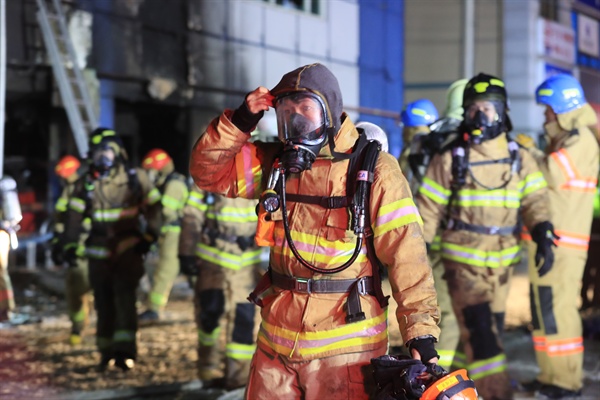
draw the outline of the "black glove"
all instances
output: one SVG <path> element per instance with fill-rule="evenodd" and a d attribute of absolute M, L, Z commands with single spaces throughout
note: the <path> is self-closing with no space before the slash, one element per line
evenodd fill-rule
<path fill-rule="evenodd" d="M 63 244 L 61 241 L 55 238 L 52 242 L 51 245 L 51 258 L 53 262 L 56 266 L 62 266 L 65 261 L 64 255 Z"/>
<path fill-rule="evenodd" d="M 535 262 L 539 277 L 542 277 L 550 271 L 553 265 L 554 257 L 552 247 L 556 245 L 554 241 L 560 238 L 554 232 L 554 227 L 550 222 L 546 221 L 540 223 L 535 226 L 531 233 L 532 239 L 537 245 L 535 257 Z"/>
<path fill-rule="evenodd" d="M 406 344 L 409 349 L 412 357 L 412 349 L 416 350 L 420 355 L 423 363 L 427 363 L 430 359 L 435 358 L 439 358 L 439 355 L 436 350 L 434 346 L 435 341 L 436 341 L 434 337 L 430 335 L 421 336 L 411 340 Z"/>
<path fill-rule="evenodd" d="M 257 114 L 253 114 L 249 109 L 245 100 L 233 113 L 231 121 L 240 131 L 245 132 L 250 132 L 258 123 L 264 114 L 264 110 Z"/>
<path fill-rule="evenodd" d="M 188 276 L 197 276 L 199 273 L 197 262 L 197 258 L 195 256 L 183 255 L 179 255 L 180 272 Z"/>
<path fill-rule="evenodd" d="M 64 247 L 64 262 L 65 262 L 70 266 L 68 267 L 73 267 L 77 265 L 77 245 L 75 244 L 70 244 Z"/>
<path fill-rule="evenodd" d="M 148 233 L 146 233 L 140 236 L 140 240 L 135 246 L 134 250 L 138 253 L 144 255 L 149 252 L 151 247 L 157 239 L 152 235 Z"/>

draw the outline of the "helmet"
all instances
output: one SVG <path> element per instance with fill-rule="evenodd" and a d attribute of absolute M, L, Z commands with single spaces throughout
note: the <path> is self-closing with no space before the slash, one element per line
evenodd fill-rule
<path fill-rule="evenodd" d="M 91 158 L 92 167 L 95 171 L 104 174 L 113 167 L 114 163 L 120 160 L 124 162 L 127 158 L 125 150 L 120 139 L 115 131 L 107 128 L 97 128 L 91 133 L 90 138 L 88 158 Z"/>
<path fill-rule="evenodd" d="M 368 122 L 360 122 L 356 124 L 356 128 L 362 129 L 368 140 L 374 140 L 378 141 L 381 145 L 381 150 L 388 153 L 389 148 L 387 135 L 378 125 Z"/>
<path fill-rule="evenodd" d="M 145 169 L 154 169 L 158 171 L 162 170 L 165 166 L 172 162 L 171 158 L 164 150 L 156 148 L 149 151 L 144 157 L 142 163 L 142 167 Z"/>
<path fill-rule="evenodd" d="M 467 82 L 464 90 L 463 97 L 464 118 L 462 126 L 472 141 L 476 144 L 486 140 L 494 138 L 503 132 L 508 132 L 513 128 L 507 113 L 508 109 L 507 93 L 502 80 L 494 76 L 481 73 Z M 472 109 L 476 102 L 486 101 L 492 104 L 494 109 L 481 110 L 481 108 Z M 491 112 L 495 115 L 490 116 Z"/>
<path fill-rule="evenodd" d="M 446 94 L 446 107 L 443 113 L 444 116 L 458 120 L 463 120 L 463 110 L 462 106 L 464 89 L 468 81 L 467 79 L 461 79 L 452 83 L 449 87 Z"/>
<path fill-rule="evenodd" d="M 75 174 L 79 168 L 81 164 L 79 160 L 75 157 L 71 155 L 66 155 L 59 160 L 55 167 L 55 172 L 60 178 L 67 179 Z"/>
<path fill-rule="evenodd" d="M 428 126 L 438 119 L 438 112 L 434 104 L 429 99 L 420 99 L 406 105 L 405 109 L 401 112 L 401 122 L 405 127 Z"/>
<path fill-rule="evenodd" d="M 537 87 L 536 92 L 536 102 L 542 104 L 550 106 L 556 114 L 562 114 L 579 108 L 586 104 L 586 101 L 582 87 L 578 80 L 572 76 L 567 74 L 558 74 L 550 77 Z"/>
<path fill-rule="evenodd" d="M 464 368 L 450 373 L 430 384 L 423 394 L 420 398 L 422 400 L 435 400 L 439 399 L 450 400 L 477 400 L 478 396 L 474 382 L 467 376 L 467 372 Z"/>

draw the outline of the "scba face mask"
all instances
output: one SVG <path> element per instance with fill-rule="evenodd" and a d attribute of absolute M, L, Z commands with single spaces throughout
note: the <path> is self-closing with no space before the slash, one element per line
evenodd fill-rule
<path fill-rule="evenodd" d="M 101 146 L 94 151 L 92 161 L 93 161 L 94 169 L 102 175 L 105 175 L 114 165 L 116 156 L 113 148 L 107 145 L 103 145 L 105 146 Z"/>
<path fill-rule="evenodd" d="M 321 98 L 310 92 L 297 92 L 280 97 L 275 103 L 279 140 L 285 144 L 281 158 L 281 163 L 286 170 L 292 173 L 298 173 L 311 168 L 312 164 L 320 150 L 326 141 L 329 121 L 325 107 Z"/>
<path fill-rule="evenodd" d="M 469 106 L 465 114 L 465 119 L 464 123 L 471 140 L 474 144 L 480 144 L 484 141 L 497 137 L 504 129 L 500 115 L 503 115 L 504 111 L 502 103 L 495 101 L 477 101 Z"/>

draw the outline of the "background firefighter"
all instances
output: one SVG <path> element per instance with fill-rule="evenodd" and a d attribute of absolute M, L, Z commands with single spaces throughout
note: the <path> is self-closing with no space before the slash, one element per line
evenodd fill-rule
<path fill-rule="evenodd" d="M 227 110 L 213 121 L 194 147 L 190 164 L 190 171 L 198 187 L 233 197 L 258 198 L 263 190 L 268 188 L 261 203 L 257 239 L 271 244 L 270 269 L 253 294 L 253 299 L 261 306 L 262 320 L 246 393 L 248 399 L 270 399 L 279 397 L 367 399 L 371 390 L 370 360 L 386 353 L 388 344 L 386 300 L 374 295 L 381 282 L 373 277 L 378 267 L 371 262 L 365 246 L 359 246 L 355 262 L 348 263 L 359 242 L 352 229 L 347 206 L 328 207 L 345 198 L 347 181 L 356 179 L 348 175 L 349 157 L 359 135 L 349 117 L 344 113 L 340 87 L 334 75 L 322 64 L 310 64 L 287 73 L 273 90 L 259 87 L 248 95 L 237 110 Z M 374 248 L 379 259 L 387 268 L 394 298 L 398 304 L 396 313 L 402 334 L 414 357 L 437 362 L 434 340 L 439 334 L 437 322 L 439 316 L 431 271 L 427 261 L 419 216 L 408 187 L 393 156 L 382 152 L 375 161 L 369 208 L 363 209 L 372 222 Z M 277 115 L 280 143 L 249 143 L 250 133 L 268 108 L 274 107 Z M 276 210 L 280 198 L 283 209 Z M 262 231 L 263 220 L 269 228 Z M 266 205 L 272 212 L 265 216 Z"/>
<path fill-rule="evenodd" d="M 75 157 L 70 154 L 61 158 L 55 168 L 55 173 L 60 179 L 63 189 L 55 205 L 54 216 L 54 226 L 51 253 L 53 262 L 60 267 L 67 263 L 67 269 L 65 277 L 65 293 L 68 315 L 71 322 L 71 333 L 69 339 L 70 344 L 77 345 L 82 342 L 81 333 L 88 321 L 89 313 L 89 306 L 91 302 L 87 260 L 84 256 L 85 244 L 89 234 L 91 222 L 89 218 L 84 218 L 81 228 L 79 242 L 66 244 L 64 235 L 68 205 L 76 187 L 76 182 L 82 178 L 87 172 L 86 168 L 82 167 L 81 162 Z"/>
<path fill-rule="evenodd" d="M 256 211 L 256 201 L 239 198 L 228 198 L 200 190 L 194 185 L 185 208 L 179 252 L 183 272 L 190 276 L 196 276 L 195 293 L 195 311 L 198 330 L 198 377 L 212 386 L 222 379 L 224 387 L 228 389 L 243 387 L 247 382 L 251 358 L 255 348 L 255 306 L 246 300 L 248 293 L 254 288 L 260 265 L 261 250 L 254 244 L 257 220 Z M 222 335 L 225 339 L 225 366 L 224 373 L 221 367 L 223 356 Z"/>
<path fill-rule="evenodd" d="M 519 231 L 520 214 L 528 228 L 543 231 L 545 235 L 537 238 L 540 251 L 544 250 L 545 262 L 539 272 L 545 273 L 551 266 L 551 241 L 545 234 L 550 229 L 546 183 L 533 158 L 515 143 L 508 141 L 506 133 L 512 129 L 507 112 L 507 97 L 503 81 L 490 75 L 480 74 L 470 80 L 465 87 L 463 98 L 464 119 L 458 130 L 465 135 L 446 152 L 434 156 L 419 191 L 417 202 L 424 221 L 425 240 L 430 243 L 443 220 L 441 254 L 453 307 L 460 329 L 459 350 L 463 349 L 469 375 L 476 383 L 479 394 L 487 400 L 512 399 L 512 392 L 506 369 L 506 361 L 500 335 L 503 329 L 506 300 L 512 268 L 520 260 Z"/>
<path fill-rule="evenodd" d="M 82 221 L 86 217 L 91 218 L 91 230 L 85 246 L 85 255 L 88 259 L 90 283 L 93 289 L 97 320 L 96 343 L 101 355 L 99 370 L 105 370 L 113 359 L 116 366 L 124 370 L 132 369 L 137 355 L 136 336 L 137 328 L 136 291 L 140 278 L 144 275 L 143 257 L 157 237 L 160 222 L 159 207 L 160 194 L 152 184 L 145 171 L 139 168 L 127 169 L 127 155 L 121 141 L 113 130 L 99 128 L 90 135 L 90 171 L 86 178 L 79 181 L 70 201 L 64 235 L 66 243 L 78 243 Z M 141 216 L 145 217 L 146 231 L 141 231 Z"/>
<path fill-rule="evenodd" d="M 570 75 L 559 74 L 549 78 L 536 89 L 536 101 L 546 107 L 544 128 L 548 143 L 543 156 L 540 160 L 540 168 L 548 183 L 551 215 L 558 237 L 554 254 L 554 267 L 544 276 L 536 275 L 535 249 L 529 241 L 529 267 L 531 283 L 533 334 L 534 348 L 540 372 L 535 383 L 525 386 L 539 389 L 540 393 L 549 398 L 561 398 L 579 395 L 583 382 L 583 343 L 581 318 L 578 311 L 579 290 L 588 253 L 598 173 L 599 160 L 597 116 L 591 106 L 587 103 L 580 83 Z M 525 236 L 530 240 L 533 234 Z"/>
<path fill-rule="evenodd" d="M 14 294 L 8 270 L 9 251 L 17 247 L 18 244 L 15 231 L 19 229 L 19 223 L 22 218 L 21 209 L 17 193 L 17 186 L 15 180 L 7 175 L 0 178 L 0 283 L 0 322 L 10 321 L 15 307 Z"/>
<path fill-rule="evenodd" d="M 147 171 L 149 176 L 161 195 L 161 222 L 160 235 L 157 242 L 158 250 L 158 260 L 151 279 L 152 286 L 148 295 L 147 309 L 139 315 L 139 323 L 150 323 L 158 320 L 161 312 L 167 304 L 169 295 L 180 268 L 178 256 L 179 239 L 181 230 L 181 217 L 189 194 L 186 179 L 182 174 L 176 172 L 171 158 L 163 149 L 151 149 L 142 160 L 142 167 Z"/>

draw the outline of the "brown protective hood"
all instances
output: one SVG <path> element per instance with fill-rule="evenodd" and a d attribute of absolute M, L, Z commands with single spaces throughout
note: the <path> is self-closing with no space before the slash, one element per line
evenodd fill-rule
<path fill-rule="evenodd" d="M 294 92 L 299 92 L 308 91 L 315 94 L 321 98 L 324 103 L 331 122 L 329 127 L 334 128 L 334 132 L 337 132 L 341 124 L 340 120 L 343 107 L 343 103 L 341 91 L 337 80 L 330 70 L 321 64 L 317 63 L 300 67 L 284 75 L 279 83 L 271 90 L 271 94 L 277 98 L 277 97 Z"/>

